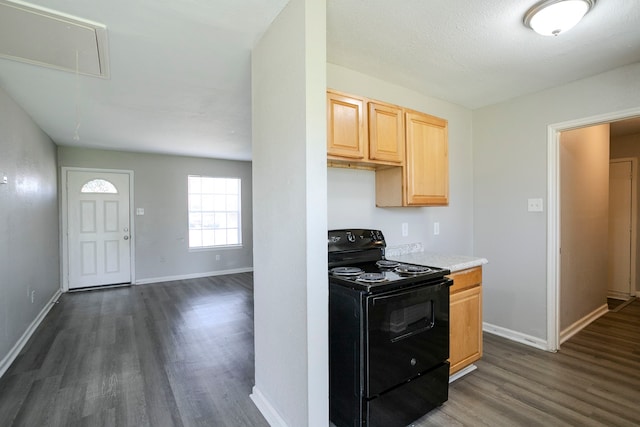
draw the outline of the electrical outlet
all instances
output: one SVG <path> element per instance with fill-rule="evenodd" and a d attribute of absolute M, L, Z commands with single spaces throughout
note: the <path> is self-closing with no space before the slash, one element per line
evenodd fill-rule
<path fill-rule="evenodd" d="M 219 261 L 221 258 L 222 257 L 218 254 L 217 253 L 215 257 L 216 261 Z"/>
<path fill-rule="evenodd" d="M 402 235 L 403 237 L 407 237 L 408 235 L 408 223 L 402 223 Z"/>
<path fill-rule="evenodd" d="M 440 233 L 440 229 L 439 222 L 434 222 L 434 232 L 433 230 L 434 235 L 439 235 Z"/>
<path fill-rule="evenodd" d="M 528 199 L 528 212 L 542 212 L 543 210 L 543 199 L 539 198 L 534 198 L 536 199 Z"/>
<path fill-rule="evenodd" d="M 35 290 L 32 290 L 31 293 L 31 301 L 32 305 L 34 303 L 35 295 Z"/>

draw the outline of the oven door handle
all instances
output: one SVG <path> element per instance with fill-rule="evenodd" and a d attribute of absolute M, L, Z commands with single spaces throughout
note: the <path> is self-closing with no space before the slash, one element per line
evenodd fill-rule
<path fill-rule="evenodd" d="M 392 343 L 395 343 L 404 339 L 432 329 L 434 325 L 433 319 L 430 324 L 424 327 L 393 338 L 389 341 Z"/>

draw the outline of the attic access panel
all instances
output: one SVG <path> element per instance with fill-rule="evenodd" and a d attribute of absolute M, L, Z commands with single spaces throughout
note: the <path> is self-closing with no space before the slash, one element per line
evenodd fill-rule
<path fill-rule="evenodd" d="M 89 75 L 108 78 L 109 74 L 107 51 L 107 33 L 104 25 L 74 17 L 26 3 L 0 0 L 0 57 L 43 66 Z"/>

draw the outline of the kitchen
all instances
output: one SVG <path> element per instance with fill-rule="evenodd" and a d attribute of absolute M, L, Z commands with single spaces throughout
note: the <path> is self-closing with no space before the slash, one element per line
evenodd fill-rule
<path fill-rule="evenodd" d="M 326 365 L 322 344 L 305 339 L 309 336 L 322 336 L 322 308 L 312 302 L 323 300 L 324 293 L 317 293 L 326 272 L 326 263 L 310 260 L 324 260 L 327 228 L 358 225 L 367 219 L 386 232 L 394 244 L 422 242 L 425 249 L 465 254 L 477 254 L 489 260 L 485 278 L 485 321 L 542 341 L 546 340 L 546 215 L 528 213 L 523 205 L 528 198 L 544 198 L 547 193 L 547 125 L 636 108 L 638 101 L 638 64 L 622 66 L 615 70 L 533 94 L 474 110 L 434 98 L 340 66 L 325 63 L 324 42 L 305 49 L 293 44 L 299 33 L 281 36 L 270 54 L 253 53 L 259 66 L 260 57 L 269 66 L 265 56 L 282 57 L 281 50 L 300 60 L 301 50 L 313 51 L 315 68 L 314 79 L 296 70 L 295 81 L 283 82 L 281 78 L 272 78 L 271 99 L 278 99 L 280 105 L 290 104 L 287 115 L 298 118 L 309 107 L 309 123 L 323 122 L 308 130 L 302 124 L 276 135 L 263 132 L 266 123 L 258 115 L 253 134 L 262 136 L 254 142 L 255 210 L 264 216 L 254 224 L 267 235 L 255 243 L 256 284 L 268 284 L 283 293 L 285 301 L 302 308 L 295 318 L 297 327 L 284 336 L 266 322 L 256 332 L 257 359 L 256 368 L 257 384 L 292 425 L 303 425 L 325 411 L 322 397 L 326 392 L 321 383 L 326 373 L 309 367 Z M 373 191 L 373 174 L 368 171 L 327 170 L 320 162 L 324 157 L 323 100 L 326 87 L 368 96 L 446 118 L 449 122 L 450 172 L 450 205 L 446 208 L 413 209 L 375 208 L 372 198 L 365 200 L 359 194 Z M 279 232 L 283 218 L 301 218 L 290 224 L 292 230 L 311 236 L 305 246 L 309 254 L 296 256 L 295 276 L 309 278 L 305 289 L 291 279 L 284 282 L 269 267 L 271 247 L 285 251 L 288 240 Z M 282 319 L 281 302 L 257 290 L 257 314 L 263 319 Z M 304 19 L 297 8 L 277 23 L 273 30 Z M 315 81 L 309 85 L 315 101 L 308 104 L 295 95 L 305 90 L 304 79 Z M 307 194 L 318 194 L 328 193 L 327 207 L 320 197 L 303 204 Z M 268 197 L 275 188 L 289 188 L 289 196 Z M 307 22 L 313 34 L 324 34 L 324 25 Z M 273 165 L 278 165 L 300 179 L 274 172 Z M 329 187 L 351 190 L 332 196 Z M 255 109 L 274 104 L 256 99 Z M 402 225 L 408 223 L 409 237 L 402 237 Z M 440 235 L 432 234 L 434 222 L 440 223 Z M 285 260 L 276 260 L 276 266 L 289 267 Z M 267 90 L 254 81 L 256 93 Z M 291 386 L 283 390 L 278 386 L 283 380 Z M 262 205 L 282 210 L 277 215 Z M 307 154 L 299 145 L 306 138 Z M 289 76 L 292 70 L 280 69 L 281 74 Z M 282 355 L 281 349 L 291 347 L 291 351 Z M 295 59 L 291 59 L 291 65 L 301 66 Z M 307 179 L 307 189 L 299 184 Z M 301 362 L 299 354 L 308 354 Z"/>

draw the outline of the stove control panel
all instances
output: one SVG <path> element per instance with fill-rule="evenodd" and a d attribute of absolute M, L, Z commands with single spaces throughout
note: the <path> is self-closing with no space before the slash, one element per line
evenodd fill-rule
<path fill-rule="evenodd" d="M 329 252 L 362 250 L 378 248 L 383 248 L 386 246 L 382 232 L 380 230 L 364 229 L 342 229 L 338 230 L 329 230 L 328 235 L 328 246 Z"/>

